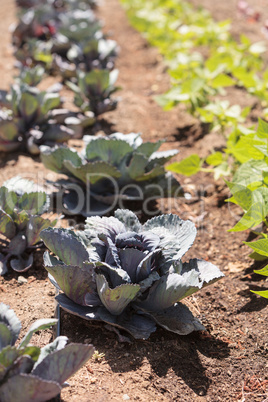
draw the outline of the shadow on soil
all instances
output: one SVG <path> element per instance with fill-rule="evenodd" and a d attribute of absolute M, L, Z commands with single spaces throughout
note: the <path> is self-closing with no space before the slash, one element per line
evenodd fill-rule
<path fill-rule="evenodd" d="M 181 141 L 184 146 L 192 146 L 194 142 L 201 139 L 205 136 L 210 132 L 210 124 L 206 123 L 193 123 L 195 124 L 191 124 L 181 127 L 177 127 L 177 132 L 172 136 L 174 137 L 176 141 Z"/>
<path fill-rule="evenodd" d="M 243 291 L 237 293 L 240 295 L 249 298 L 249 301 L 237 311 L 238 315 L 240 313 L 260 311 L 266 307 L 267 307 L 267 299 L 250 292 L 250 290 L 259 291 L 263 291 L 268 289 L 260 286 L 252 285 L 251 284 L 251 288 L 246 291 Z"/>
<path fill-rule="evenodd" d="M 174 384 L 174 389 L 169 391 L 176 393 L 178 381 L 182 381 L 198 395 L 206 395 L 211 382 L 206 373 L 206 367 L 203 365 L 199 355 L 204 355 L 209 358 L 221 360 L 229 356 L 230 351 L 227 343 L 213 337 L 207 333 L 194 333 L 184 337 L 170 333 L 160 328 L 147 340 L 134 340 L 131 344 L 118 342 L 117 336 L 106 329 L 105 324 L 94 322 L 89 322 L 62 311 L 61 334 L 67 336 L 69 340 L 75 342 L 92 343 L 98 352 L 105 354 L 105 360 L 108 364 L 114 373 L 132 373 L 136 372 L 138 376 L 144 377 L 144 370 L 149 375 L 149 380 L 153 383 L 157 381 L 156 387 L 165 390 L 165 382 Z M 170 376 L 174 377 L 173 381 L 167 380 Z"/>

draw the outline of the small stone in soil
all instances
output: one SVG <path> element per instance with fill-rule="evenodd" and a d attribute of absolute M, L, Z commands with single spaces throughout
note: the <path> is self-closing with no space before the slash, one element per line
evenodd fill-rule
<path fill-rule="evenodd" d="M 126 401 L 126 400 L 130 400 L 130 397 L 126 394 L 123 395 L 123 400 Z"/>
<path fill-rule="evenodd" d="M 28 281 L 25 277 L 21 276 L 19 276 L 17 281 L 19 282 L 17 283 L 24 284 L 22 283 L 27 283 Z"/>

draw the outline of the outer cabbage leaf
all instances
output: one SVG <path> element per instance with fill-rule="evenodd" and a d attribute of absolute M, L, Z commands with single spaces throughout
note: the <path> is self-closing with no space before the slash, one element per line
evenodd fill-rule
<path fill-rule="evenodd" d="M 86 249 L 80 238 L 73 232 L 65 229 L 54 229 L 50 228 L 42 231 L 41 237 L 47 247 L 58 256 L 60 260 L 64 262 L 67 265 L 71 265 L 82 266 L 83 262 L 88 261 L 89 257 Z"/>

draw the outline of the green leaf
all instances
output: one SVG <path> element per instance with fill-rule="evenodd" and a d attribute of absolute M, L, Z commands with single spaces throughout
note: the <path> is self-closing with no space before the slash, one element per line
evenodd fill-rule
<path fill-rule="evenodd" d="M 261 239 L 254 242 L 243 242 L 250 247 L 256 252 L 261 255 L 266 256 L 268 257 L 268 239 Z"/>
<path fill-rule="evenodd" d="M 23 118 L 27 118 L 27 120 L 30 120 L 33 116 L 39 107 L 39 103 L 38 99 L 34 96 L 26 92 L 24 93 L 22 93 L 21 98 L 19 105 L 19 110 Z"/>
<path fill-rule="evenodd" d="M 222 73 L 222 74 L 217 75 L 211 82 L 211 84 L 213 88 L 226 87 L 235 85 L 236 81 L 227 75 Z"/>
<path fill-rule="evenodd" d="M 13 213 L 18 200 L 18 197 L 14 191 L 10 191 L 9 189 L 4 186 L 3 185 L 0 189 L 0 205 L 1 209 L 5 211 L 7 214 L 12 215 Z"/>
<path fill-rule="evenodd" d="M 249 136 L 242 136 L 237 142 L 234 146 L 228 148 L 228 153 L 229 153 L 233 154 L 236 159 L 241 163 L 245 163 L 251 159 L 258 160 L 263 160 L 263 153 L 259 148 L 259 147 L 264 145 L 263 141 L 259 141 L 254 139 Z"/>
<path fill-rule="evenodd" d="M 171 164 L 166 167 L 166 169 L 175 173 L 179 173 L 184 175 L 189 176 L 193 175 L 200 171 L 201 165 L 201 161 L 200 157 L 196 154 L 194 154 L 184 159 L 180 162 L 176 162 Z"/>
<path fill-rule="evenodd" d="M 123 140 L 116 139 L 100 138 L 96 138 L 98 139 L 91 140 L 89 144 L 87 145 L 86 150 L 86 158 L 90 161 L 95 159 L 103 161 L 113 165 L 119 166 L 118 165 L 125 155 L 134 151 L 130 144 Z"/>
<path fill-rule="evenodd" d="M 1 122 L 0 127 L 0 138 L 4 140 L 9 142 L 12 141 L 17 141 L 18 133 L 19 135 L 18 128 L 18 127 L 16 123 L 12 121 L 8 122 Z"/>
<path fill-rule="evenodd" d="M 153 153 L 158 151 L 159 147 L 161 146 L 164 141 L 161 140 L 154 143 L 152 142 L 145 142 L 141 144 L 141 145 L 137 147 L 136 152 L 144 155 L 149 158 Z"/>
<path fill-rule="evenodd" d="M 206 158 L 206 163 L 213 166 L 217 166 L 221 164 L 223 161 L 223 154 L 220 152 L 216 152 L 210 155 Z"/>
<path fill-rule="evenodd" d="M 251 290 L 251 292 L 263 297 L 268 299 L 268 290 L 262 291 L 255 291 Z"/>
<path fill-rule="evenodd" d="M 44 116 L 45 115 L 52 109 L 59 107 L 61 104 L 60 95 L 56 93 L 43 92 L 42 95 L 41 112 Z"/>
<path fill-rule="evenodd" d="M 240 220 L 233 228 L 228 230 L 228 231 L 233 232 L 243 231 L 249 229 L 251 229 L 255 227 L 261 223 L 265 218 L 268 212 L 268 206 L 266 206 L 259 202 L 253 204 Z"/>
<path fill-rule="evenodd" d="M 233 177 L 233 182 L 243 184 L 244 186 L 248 186 L 252 183 L 260 183 L 259 186 L 262 185 L 263 174 L 263 170 L 267 169 L 267 163 L 263 160 L 251 160 L 247 162 L 242 164 L 237 170 L 234 176 Z"/>
<path fill-rule="evenodd" d="M 139 177 L 144 175 L 146 167 L 148 163 L 148 158 L 142 154 L 140 153 L 138 153 L 134 152 L 130 161 L 130 162 L 126 168 L 126 170 L 128 173 L 130 177 L 130 178 L 134 180 L 139 178 Z"/>
<path fill-rule="evenodd" d="M 73 165 L 71 161 L 64 161 L 63 164 L 66 170 L 67 171 L 80 180 L 85 184 L 88 183 L 93 184 L 102 179 L 111 178 L 111 177 L 118 178 L 121 176 L 121 172 L 117 168 L 110 164 L 106 162 L 99 161 L 90 163 L 90 162 L 84 165 L 77 167 Z"/>
<path fill-rule="evenodd" d="M 214 168 L 214 176 L 215 180 L 217 180 L 222 176 L 229 176 L 231 172 L 230 166 L 229 165 L 227 161 L 225 161 L 223 162 Z"/>
<path fill-rule="evenodd" d="M 8 238 L 12 239 L 15 236 L 16 232 L 16 227 L 11 217 L 7 214 L 0 208 L 0 232 Z"/>
<path fill-rule="evenodd" d="M 268 276 L 268 265 L 265 266 L 265 267 L 259 270 L 254 270 L 255 273 L 265 276 Z"/>
<path fill-rule="evenodd" d="M 265 121 L 259 118 L 258 123 L 257 133 L 258 137 L 262 138 L 266 138 L 267 140 L 268 136 L 268 123 Z"/>
<path fill-rule="evenodd" d="M 37 191 L 35 192 L 31 192 L 29 193 L 27 192 L 21 195 L 18 200 L 18 208 L 32 214 L 36 214 L 37 215 L 42 213 L 47 202 L 47 195 L 45 192 Z"/>
<path fill-rule="evenodd" d="M 74 151 L 69 148 L 65 147 L 58 147 L 53 150 L 49 147 L 41 147 L 41 160 L 45 167 L 55 172 L 68 174 L 68 170 L 64 167 L 64 161 L 69 161 L 75 166 L 81 166 L 82 161 L 79 155 Z"/>
<path fill-rule="evenodd" d="M 253 252 L 248 256 L 251 258 L 255 260 L 256 261 L 263 261 L 267 259 L 267 257 L 259 254 L 257 252 Z"/>

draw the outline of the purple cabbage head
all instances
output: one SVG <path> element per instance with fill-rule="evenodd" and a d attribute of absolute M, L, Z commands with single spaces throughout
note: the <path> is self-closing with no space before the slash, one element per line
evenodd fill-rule
<path fill-rule="evenodd" d="M 203 325 L 195 318 L 187 307 L 180 300 L 224 276 L 214 264 L 196 258 L 184 263 L 180 259 L 191 246 L 196 236 L 196 228 L 192 222 L 182 220 L 176 215 L 171 214 L 154 217 L 142 225 L 134 213 L 128 210 L 117 210 L 114 217 L 91 217 L 86 220 L 85 230 L 76 232 L 70 230 L 49 228 L 42 231 L 41 237 L 46 245 L 58 258 L 53 257 L 47 251 L 44 257 L 45 265 L 53 284 L 63 292 L 56 299 L 64 309 L 83 318 L 101 320 L 127 331 L 135 338 L 147 338 L 156 328 L 156 323 L 173 332 L 180 334 L 188 334 L 195 330 L 204 330 Z"/>

